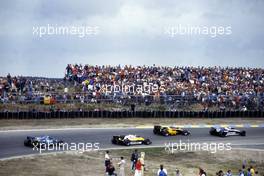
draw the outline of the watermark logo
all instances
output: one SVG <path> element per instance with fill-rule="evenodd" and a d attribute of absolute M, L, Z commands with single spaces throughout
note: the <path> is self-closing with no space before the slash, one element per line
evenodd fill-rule
<path fill-rule="evenodd" d="M 76 151 L 80 153 L 94 151 L 96 151 L 100 149 L 100 144 L 98 143 L 73 143 L 75 142 L 69 143 L 52 143 L 46 142 L 48 143 L 33 143 L 33 149 L 34 151 L 38 151 L 40 154 L 45 151 Z"/>
<path fill-rule="evenodd" d="M 232 27 L 230 26 L 200 26 L 184 25 L 181 24 L 173 26 L 168 26 L 164 28 L 164 34 L 172 38 L 181 35 L 185 35 L 189 36 L 200 35 L 209 36 L 213 38 L 220 36 L 229 35 L 233 34 L 232 33 Z"/>
<path fill-rule="evenodd" d="M 211 153 L 215 153 L 218 151 L 229 151 L 232 149 L 231 144 L 232 143 L 208 143 L 204 142 L 204 143 L 193 142 L 189 142 L 189 140 L 186 142 L 184 142 L 180 140 L 179 142 L 171 142 L 165 143 L 165 151 L 172 154 L 175 152 L 192 152 L 203 151 L 207 151 Z"/>
<path fill-rule="evenodd" d="M 130 85 L 122 83 L 123 84 L 115 84 L 115 83 L 111 85 L 103 84 L 100 88 L 100 92 L 109 94 L 113 93 L 117 93 L 121 92 L 127 94 L 145 94 L 149 95 L 154 93 L 154 94 L 158 92 L 165 92 L 165 85 L 163 85 L 163 84 L 159 86 L 158 84 L 150 83 L 136 84 L 132 84 Z"/>
<path fill-rule="evenodd" d="M 64 26 L 60 26 L 56 24 L 55 25 L 49 24 L 41 26 L 33 26 L 32 31 L 33 36 L 41 37 L 54 35 L 69 36 L 76 36 L 80 38 L 82 38 L 90 36 L 98 35 L 100 31 L 99 28 L 99 26 L 80 26 L 76 25 Z"/>

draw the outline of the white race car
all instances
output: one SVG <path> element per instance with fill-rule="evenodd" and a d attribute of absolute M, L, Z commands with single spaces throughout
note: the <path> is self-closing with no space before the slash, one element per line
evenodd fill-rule
<path fill-rule="evenodd" d="M 224 137 L 231 136 L 246 136 L 246 131 L 242 130 L 240 130 L 230 127 L 212 127 L 210 130 L 210 134 L 216 136 Z"/>

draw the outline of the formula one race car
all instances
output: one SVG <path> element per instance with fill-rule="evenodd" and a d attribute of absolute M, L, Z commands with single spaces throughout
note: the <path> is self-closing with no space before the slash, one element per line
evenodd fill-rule
<path fill-rule="evenodd" d="M 169 127 L 165 126 L 154 126 L 153 133 L 156 134 L 166 136 L 182 135 L 186 136 L 191 134 L 188 130 L 177 127 L 172 127 L 174 126 Z"/>
<path fill-rule="evenodd" d="M 26 140 L 24 140 L 24 145 L 30 147 L 38 147 L 38 148 L 46 146 L 46 147 L 52 145 L 56 145 L 63 144 L 63 141 L 61 140 L 56 139 L 52 137 L 48 136 L 35 137 L 27 136 Z"/>
<path fill-rule="evenodd" d="M 135 135 L 122 135 L 118 136 L 113 136 L 112 141 L 113 144 L 122 145 L 130 146 L 131 145 L 143 145 L 141 144 L 149 145 L 153 142 L 150 141 L 150 139 L 146 139 L 143 137 Z"/>
<path fill-rule="evenodd" d="M 228 127 L 212 127 L 210 130 L 210 134 L 216 136 L 224 137 L 231 136 L 246 136 L 246 131 L 241 131 L 234 128 Z"/>

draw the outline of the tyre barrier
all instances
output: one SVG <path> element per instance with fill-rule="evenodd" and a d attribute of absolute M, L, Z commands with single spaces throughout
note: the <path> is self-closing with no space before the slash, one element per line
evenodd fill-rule
<path fill-rule="evenodd" d="M 45 112 L 23 111 L 18 112 L 0 112 L 0 119 L 45 119 L 76 118 L 131 118 L 135 117 L 148 118 L 259 118 L 264 117 L 264 111 L 204 111 L 148 111 L 63 111 Z"/>

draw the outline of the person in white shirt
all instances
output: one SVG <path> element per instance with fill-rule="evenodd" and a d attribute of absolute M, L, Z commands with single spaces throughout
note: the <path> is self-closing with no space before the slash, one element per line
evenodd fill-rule
<path fill-rule="evenodd" d="M 119 176 L 125 176 L 125 165 L 126 163 L 123 157 L 119 158 L 121 159 L 119 163 L 118 164 L 118 165 L 120 169 Z"/>
<path fill-rule="evenodd" d="M 110 161 L 111 159 L 109 155 L 109 151 L 107 150 L 105 153 L 105 167 L 107 167 L 110 163 Z"/>
<path fill-rule="evenodd" d="M 182 175 L 179 170 L 180 169 L 176 169 L 176 175 L 174 176 L 182 176 Z"/>

